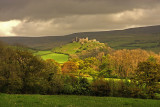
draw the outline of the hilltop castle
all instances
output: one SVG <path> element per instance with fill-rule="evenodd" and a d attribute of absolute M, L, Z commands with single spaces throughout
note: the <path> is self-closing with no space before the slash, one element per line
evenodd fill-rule
<path fill-rule="evenodd" d="M 83 44 L 83 43 L 92 42 L 100 42 L 95 39 L 89 40 L 88 37 L 84 38 L 79 38 L 77 37 L 73 39 L 72 42 L 79 42 Z"/>

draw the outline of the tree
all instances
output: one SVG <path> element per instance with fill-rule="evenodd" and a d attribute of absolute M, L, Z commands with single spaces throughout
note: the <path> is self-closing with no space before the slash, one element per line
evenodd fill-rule
<path fill-rule="evenodd" d="M 109 57 L 115 69 L 114 72 L 116 74 L 118 74 L 118 76 L 123 77 L 133 77 L 133 76 L 135 73 L 135 69 L 136 69 L 139 62 L 142 62 L 147 61 L 147 60 L 151 54 L 152 54 L 154 53 L 150 53 L 144 50 L 139 49 L 129 50 L 124 49 L 122 50 L 118 50 L 111 54 L 110 53 L 110 57 Z"/>
<path fill-rule="evenodd" d="M 114 68 L 111 61 L 109 57 L 110 57 L 108 54 L 107 56 L 103 56 L 102 59 L 101 65 L 99 67 L 100 71 L 98 76 L 101 77 L 105 77 L 105 78 L 113 76 L 112 75 L 112 71 L 113 73 Z M 114 76 L 115 76 L 115 75 L 114 74 Z"/>
<path fill-rule="evenodd" d="M 59 76 L 60 72 L 60 65 L 56 62 L 53 60 L 48 60 L 46 61 L 33 55 L 33 54 L 29 52 L 25 49 L 19 48 L 14 48 L 3 45 L 0 44 L 0 92 L 9 93 L 13 93 L 40 94 L 54 94 L 60 91 L 60 89 L 62 86 L 62 78 Z"/>
<path fill-rule="evenodd" d="M 92 76 L 94 78 L 97 76 L 99 68 L 100 61 L 96 58 L 94 57 L 90 57 L 83 60 L 79 59 L 73 59 L 73 61 L 77 63 L 78 67 L 78 71 L 80 77 L 80 75 L 85 75 L 86 74 Z"/>
<path fill-rule="evenodd" d="M 12 93 L 20 93 L 21 90 L 23 86 L 23 81 L 21 77 L 22 77 L 23 73 L 24 72 L 20 72 L 20 66 L 17 61 L 17 55 L 15 51 L 15 50 L 12 49 L 7 47 L 8 46 L 3 45 L 3 47 L 0 43 L 0 90 L 1 92 Z"/>
<path fill-rule="evenodd" d="M 135 84 L 138 84 L 136 85 L 143 90 L 140 91 L 148 95 L 149 98 L 154 98 L 155 96 L 155 94 L 160 87 L 159 83 L 158 82 L 158 81 L 160 77 L 160 65 L 154 62 L 150 61 L 145 61 L 147 62 L 142 62 L 138 64 L 138 67 L 136 71 L 136 75 L 134 79 L 133 80 Z"/>
<path fill-rule="evenodd" d="M 48 89 L 48 94 L 54 94 L 58 93 L 62 90 L 63 86 L 63 81 L 60 74 L 61 69 L 60 68 L 60 64 L 56 62 L 56 61 L 52 59 L 48 59 L 47 61 L 46 59 L 45 66 L 43 74 L 46 81 L 47 79 L 48 87 L 47 85 Z"/>
<path fill-rule="evenodd" d="M 65 73 L 76 73 L 78 69 L 78 67 L 77 63 L 72 61 L 67 61 L 69 62 L 65 62 L 62 66 L 62 72 Z"/>

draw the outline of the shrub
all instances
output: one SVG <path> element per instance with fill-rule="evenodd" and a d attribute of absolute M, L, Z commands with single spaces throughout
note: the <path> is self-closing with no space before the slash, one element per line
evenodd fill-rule
<path fill-rule="evenodd" d="M 78 78 L 77 78 L 73 75 L 65 75 L 63 76 L 64 80 L 64 88 L 62 89 L 62 93 L 65 94 L 74 94 L 74 92 L 75 88 L 78 83 Z"/>
<path fill-rule="evenodd" d="M 90 85 L 87 79 L 85 78 L 81 78 L 83 77 L 78 78 L 72 75 L 65 75 L 64 86 L 62 92 L 64 94 L 74 94 L 78 95 L 76 94 L 81 95 L 89 95 L 90 91 Z"/>
<path fill-rule="evenodd" d="M 128 80 L 120 80 L 110 79 L 105 82 L 108 82 L 110 89 L 110 93 L 109 94 L 110 96 L 119 97 L 129 97 L 130 95 L 130 91 L 129 90 L 130 84 Z"/>
<path fill-rule="evenodd" d="M 99 79 L 95 81 L 91 84 L 91 90 L 93 94 L 94 95 L 103 96 L 107 96 L 122 97 L 130 97 L 131 92 L 130 91 L 129 89 L 131 85 L 129 81 L 127 80 L 117 80 L 111 79 L 107 80 L 101 79 Z"/>
<path fill-rule="evenodd" d="M 110 94 L 110 92 L 111 90 L 108 82 L 101 78 L 102 79 L 98 79 L 94 81 L 91 85 L 91 90 L 93 94 L 93 95 L 100 96 L 109 96 Z"/>
<path fill-rule="evenodd" d="M 75 91 L 75 94 L 82 95 L 89 95 L 90 93 L 90 87 L 89 89 L 90 85 L 87 78 L 80 77 L 78 80 L 78 84 L 76 85 L 75 89 L 74 93 Z"/>

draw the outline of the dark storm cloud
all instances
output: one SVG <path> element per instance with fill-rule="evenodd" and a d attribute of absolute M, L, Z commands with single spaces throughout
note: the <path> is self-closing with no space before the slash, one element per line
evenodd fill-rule
<path fill-rule="evenodd" d="M 3 21 L 15 19 L 20 19 L 20 20 L 24 19 L 39 20 L 47 20 L 59 17 L 64 17 L 72 15 L 84 15 L 103 14 L 107 14 L 116 13 L 128 10 L 139 9 L 151 9 L 160 4 L 160 0 L 0 0 L 0 20 Z"/>
<path fill-rule="evenodd" d="M 38 36 L 63 35 L 78 32 L 94 31 L 109 30 L 122 29 L 132 27 L 152 25 L 156 25 L 160 24 L 160 0 L 0 0 L 0 36 Z"/>

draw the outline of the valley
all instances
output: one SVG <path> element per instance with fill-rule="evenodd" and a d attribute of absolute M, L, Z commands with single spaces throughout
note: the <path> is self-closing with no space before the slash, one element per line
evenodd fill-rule
<path fill-rule="evenodd" d="M 35 106 L 77 106 L 81 107 L 90 105 L 91 107 L 96 106 L 113 106 L 126 107 L 130 106 L 134 107 L 139 106 L 150 107 L 150 105 L 159 106 L 160 92 L 159 88 L 160 84 L 160 61 L 159 48 L 159 36 L 152 36 L 156 34 L 138 36 L 140 33 L 138 30 L 137 36 L 135 31 L 133 36 L 125 32 L 131 32 L 138 29 L 127 29 L 129 30 L 120 31 L 91 33 L 71 35 L 60 37 L 35 37 L 31 38 L 19 37 L 10 38 L 4 37 L 0 38 L 3 42 L 0 42 L 0 101 L 0 105 L 4 105 L 8 106 L 12 105 L 17 106 L 23 106 L 27 105 L 32 106 L 33 102 Z M 104 36 L 103 33 L 109 33 L 111 36 Z M 114 32 L 118 33 L 118 35 L 111 34 Z M 56 42 L 55 38 L 59 38 Z M 25 43 L 18 44 L 23 41 Z M 7 43 L 2 43 L 7 41 Z M 143 102 L 147 101 L 147 103 Z M 143 99 L 136 99 L 141 98 Z"/>
<path fill-rule="evenodd" d="M 160 0 L 0 0 L 0 107 L 160 107 L 160 14 Z"/>

